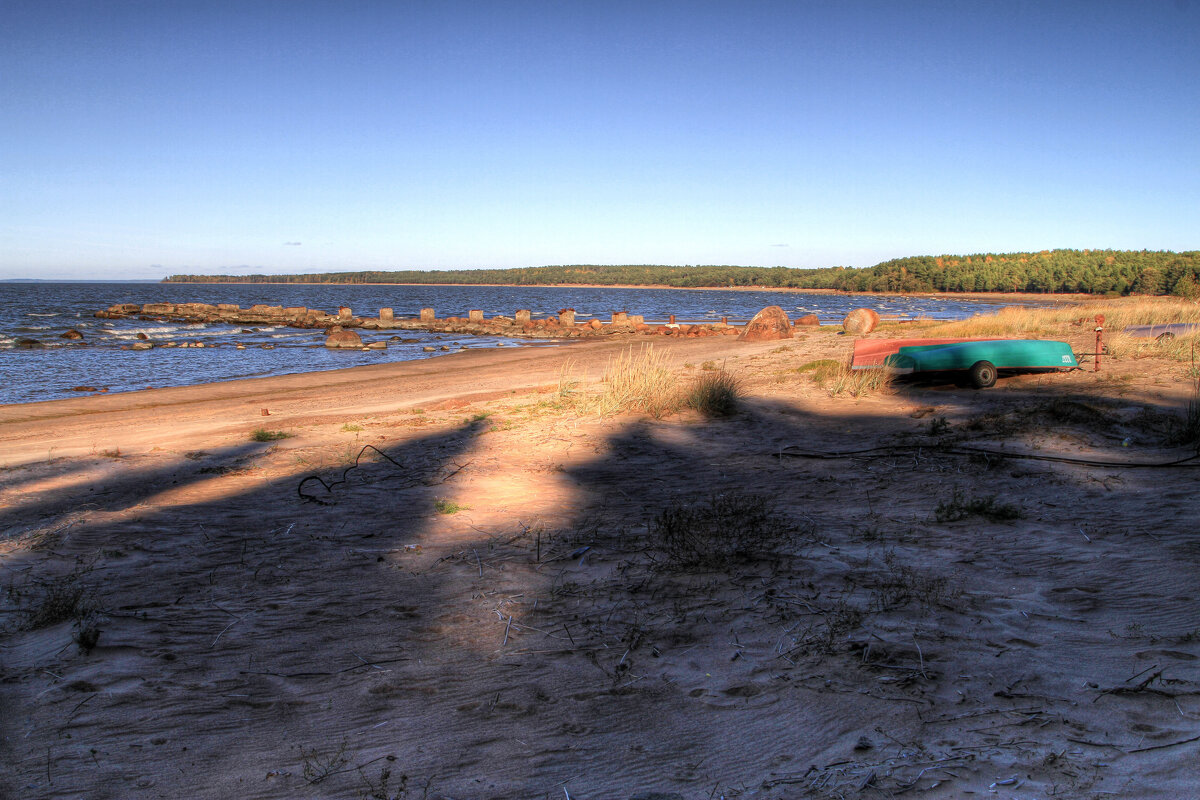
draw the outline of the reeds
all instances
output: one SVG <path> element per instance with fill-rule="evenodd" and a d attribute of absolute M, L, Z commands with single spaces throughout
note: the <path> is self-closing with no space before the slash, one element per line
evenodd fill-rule
<path fill-rule="evenodd" d="M 1080 324 L 1092 327 L 1097 314 L 1105 317 L 1104 327 L 1108 331 L 1117 331 L 1132 325 L 1161 324 L 1179 322 L 1200 322 L 1200 303 L 1176 298 L 1146 297 L 1116 301 L 1097 300 L 1048 308 L 1013 306 L 1005 307 L 995 314 L 983 315 L 933 326 L 925 332 L 941 337 L 964 337 L 1047 333 L 1066 324 Z"/>

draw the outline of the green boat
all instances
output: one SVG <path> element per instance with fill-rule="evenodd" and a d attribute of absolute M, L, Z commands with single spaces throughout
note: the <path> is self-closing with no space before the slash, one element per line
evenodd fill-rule
<path fill-rule="evenodd" d="M 895 373 L 907 373 L 954 371 L 967 371 L 972 384 L 978 388 L 987 388 L 994 384 L 999 370 L 1057 370 L 1077 368 L 1078 363 L 1069 344 L 1061 341 L 1025 339 L 1021 340 L 992 340 L 903 347 L 885 359 L 884 365 Z"/>

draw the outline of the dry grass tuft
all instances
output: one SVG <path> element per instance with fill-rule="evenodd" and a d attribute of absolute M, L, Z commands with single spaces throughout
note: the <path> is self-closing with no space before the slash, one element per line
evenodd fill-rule
<path fill-rule="evenodd" d="M 603 389 L 596 401 L 596 411 L 602 416 L 610 416 L 623 413 L 643 412 L 658 420 L 680 408 L 682 400 L 675 375 L 668 367 L 666 357 L 660 352 L 656 352 L 652 345 L 646 345 L 635 355 L 632 347 L 608 363 L 603 379 Z"/>
<path fill-rule="evenodd" d="M 795 370 L 801 374 L 808 373 L 812 381 L 824 389 L 832 396 L 847 394 L 856 398 L 888 391 L 891 387 L 891 375 L 884 369 L 853 370 L 849 364 L 829 359 L 823 359 L 806 363 Z"/>
<path fill-rule="evenodd" d="M 1184 411 L 1183 419 L 1177 424 L 1176 429 L 1172 432 L 1171 441 L 1176 444 L 1193 446 L 1200 453 L 1200 367 L 1196 364 L 1195 347 L 1193 343 L 1190 355 L 1191 364 L 1188 373 L 1188 377 L 1192 387 L 1192 391 Z"/>
<path fill-rule="evenodd" d="M 685 400 L 685 405 L 709 417 L 726 417 L 735 414 L 743 392 L 740 379 L 722 369 L 719 371 L 706 373 L 699 376 L 694 382 Z"/>
<path fill-rule="evenodd" d="M 834 397 L 844 393 L 856 398 L 889 392 L 892 388 L 891 375 L 886 369 L 874 369 L 852 370 L 849 364 L 843 364 L 837 373 L 833 375 L 824 388 Z"/>
<path fill-rule="evenodd" d="M 564 407 L 577 403 L 580 381 L 574 374 L 576 363 L 574 359 L 569 358 L 564 360 L 560 368 L 555 395 L 557 403 Z"/>

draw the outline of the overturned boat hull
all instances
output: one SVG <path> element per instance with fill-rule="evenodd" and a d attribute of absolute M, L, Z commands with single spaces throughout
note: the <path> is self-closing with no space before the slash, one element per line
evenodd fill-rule
<path fill-rule="evenodd" d="M 1068 369 L 1078 367 L 1078 363 L 1069 344 L 1061 341 L 1027 339 L 1023 340 L 993 340 L 931 345 L 901 347 L 896 354 L 885 359 L 885 365 L 895 370 L 911 372 L 965 370 L 984 360 L 1001 369 Z"/>

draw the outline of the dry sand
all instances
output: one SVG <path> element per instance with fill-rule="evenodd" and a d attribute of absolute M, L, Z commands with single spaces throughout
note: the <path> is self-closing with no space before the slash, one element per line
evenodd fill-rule
<path fill-rule="evenodd" d="M 1006 378 L 989 391 L 910 383 L 884 395 L 834 397 L 795 368 L 816 358 L 846 358 L 851 342 L 822 330 L 783 344 L 708 339 L 662 343 L 685 380 L 718 362 L 742 378 L 749 396 L 733 419 L 600 417 L 561 404 L 556 389 L 564 362 L 584 385 L 599 378 L 620 342 L 456 355 L 414 363 L 0 408 L 0 625 L 0 796 L 8 798 L 626 798 L 961 797 L 1196 797 L 1200 784 L 1200 545 L 1195 528 L 1196 468 L 1126 468 L 964 453 L 969 447 L 1082 460 L 1166 462 L 1189 454 L 1162 444 L 1189 391 L 1183 365 L 1160 360 L 1106 361 L 1103 371 Z M 650 537 L 670 509 L 709 517 L 748 544 L 791 530 L 790 544 L 707 568 L 678 566 Z M 297 488 L 306 475 L 337 482 L 365 444 L 379 448 L 329 490 L 311 479 L 302 488 L 327 504 L 302 501 Z M 716 494 L 738 506 L 736 519 L 705 511 Z M 251 442 L 255 427 L 295 434 L 278 442 Z M 871 448 L 853 457 L 801 457 Z M 98 631 L 90 651 L 76 641 Z"/>

